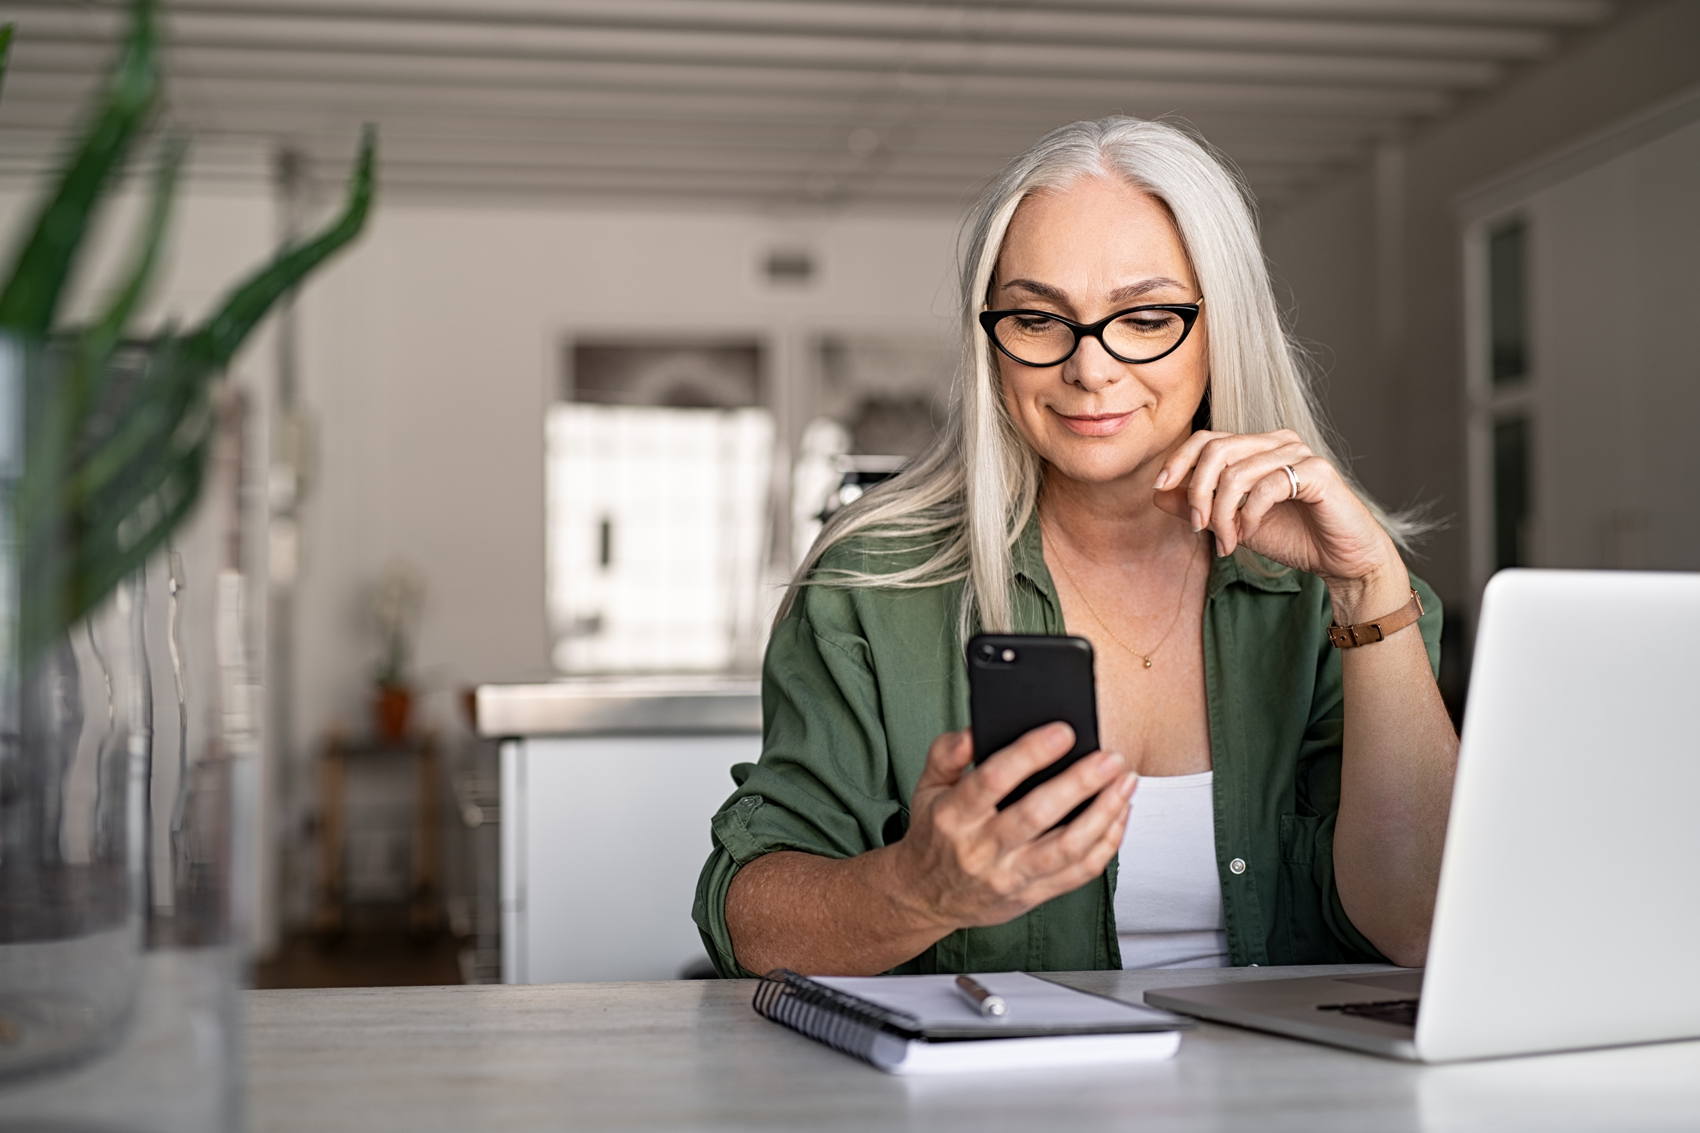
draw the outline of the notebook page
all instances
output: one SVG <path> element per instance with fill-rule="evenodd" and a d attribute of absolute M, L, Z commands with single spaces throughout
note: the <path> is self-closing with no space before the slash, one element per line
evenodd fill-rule
<path fill-rule="evenodd" d="M 984 987 L 1005 999 L 1009 1012 L 1001 1019 L 984 1019 L 956 988 L 954 975 L 924 975 L 864 977 L 812 977 L 819 983 L 895 1011 L 915 1016 L 923 1029 L 972 1027 L 993 1032 L 1002 1027 L 1095 1027 L 1158 1022 L 1171 1019 L 1167 1014 L 1085 993 L 1017 971 L 973 976 Z"/>

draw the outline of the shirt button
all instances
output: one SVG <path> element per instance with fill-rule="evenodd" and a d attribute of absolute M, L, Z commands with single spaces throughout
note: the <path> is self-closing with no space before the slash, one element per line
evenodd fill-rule
<path fill-rule="evenodd" d="M 1237 857 L 1229 863 L 1229 870 L 1236 875 L 1245 873 L 1246 868 L 1246 864 L 1244 860 Z"/>

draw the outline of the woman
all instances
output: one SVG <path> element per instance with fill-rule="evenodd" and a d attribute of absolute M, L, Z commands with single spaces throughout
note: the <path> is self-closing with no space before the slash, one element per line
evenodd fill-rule
<path fill-rule="evenodd" d="M 1398 556 L 1411 524 L 1371 504 L 1328 454 L 1295 349 L 1282 332 L 1248 202 L 1233 176 L 1194 138 L 1173 126 L 1117 117 L 1057 129 L 1008 168 L 976 206 L 962 276 L 967 356 L 952 423 L 934 451 L 835 518 L 801 570 L 772 636 L 764 671 L 765 742 L 761 763 L 734 769 L 739 788 L 713 821 L 714 849 L 700 880 L 694 915 L 720 972 L 737 976 L 780 967 L 836 974 L 1381 960 L 1424 963 L 1457 744 L 1436 688 L 1440 604 Z M 1066 725 L 1048 725 L 972 768 L 963 641 L 973 631 L 1083 634 L 1095 643 L 1102 749 L 1000 813 L 996 801 L 1073 745 Z M 1051 827 L 1092 795 L 1097 800 L 1068 827 Z"/>

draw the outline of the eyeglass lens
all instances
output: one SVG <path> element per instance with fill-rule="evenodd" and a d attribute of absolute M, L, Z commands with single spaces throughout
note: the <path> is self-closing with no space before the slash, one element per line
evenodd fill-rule
<path fill-rule="evenodd" d="M 1075 349 L 1075 334 L 1071 327 L 1057 319 L 1033 314 L 1009 314 L 996 322 L 994 332 L 1003 348 L 1023 363 L 1038 366 L 1056 365 L 1066 359 Z M 1187 325 L 1181 316 L 1173 312 L 1160 310 L 1140 310 L 1129 313 L 1106 326 L 1102 333 L 1103 342 L 1113 354 L 1134 362 L 1156 358 L 1174 348 L 1186 333 Z"/>

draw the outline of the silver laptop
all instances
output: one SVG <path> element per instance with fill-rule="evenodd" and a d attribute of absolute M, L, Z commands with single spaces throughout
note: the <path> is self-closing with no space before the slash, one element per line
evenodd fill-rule
<path fill-rule="evenodd" d="M 1158 1008 L 1390 1056 L 1432 1062 L 1700 1037 L 1700 965 L 1694 958 L 1700 912 L 1700 574 L 1513 570 L 1497 574 L 1485 590 L 1427 968 L 1347 977 L 1316 977 L 1149 991 L 1144 999 Z"/>

